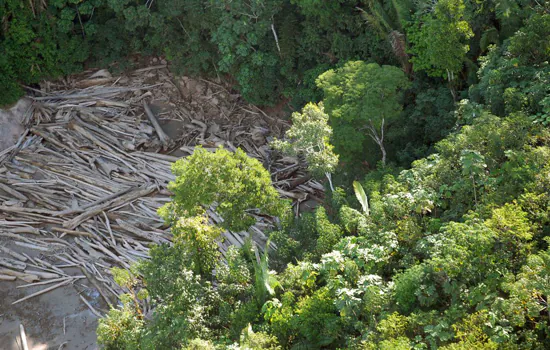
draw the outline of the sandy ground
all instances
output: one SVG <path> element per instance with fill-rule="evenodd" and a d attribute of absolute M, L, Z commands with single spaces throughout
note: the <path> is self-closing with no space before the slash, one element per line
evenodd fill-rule
<path fill-rule="evenodd" d="M 105 309 L 95 291 L 87 286 L 87 280 L 83 279 L 72 285 L 65 286 L 14 305 L 11 304 L 17 300 L 49 286 L 40 286 L 24 288 L 15 288 L 28 283 L 20 280 L 13 282 L 0 282 L 0 350 L 17 350 L 22 349 L 19 333 L 19 324 L 23 325 L 26 332 L 29 349 L 37 350 L 58 349 L 64 344 L 64 349 L 83 349 L 90 350 L 97 349 L 95 332 L 97 325 L 97 317 L 91 313 L 87 307 L 79 298 L 79 292 L 95 307 Z M 21 253 L 21 249 L 5 241 L 0 241 L 1 244 Z M 80 271 L 64 269 L 69 275 L 78 275 Z M 31 257 L 39 256 L 31 251 L 24 250 Z"/>
<path fill-rule="evenodd" d="M 9 147 L 15 144 L 24 130 L 20 123 L 25 112 L 30 105 L 30 100 L 26 99 L 22 99 L 10 109 L 6 110 L 0 109 L 0 152 Z"/>

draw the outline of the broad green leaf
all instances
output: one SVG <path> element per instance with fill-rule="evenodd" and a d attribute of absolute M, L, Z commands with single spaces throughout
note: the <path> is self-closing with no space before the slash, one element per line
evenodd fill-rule
<path fill-rule="evenodd" d="M 357 198 L 361 205 L 363 210 L 366 215 L 370 215 L 368 203 L 368 198 L 362 186 L 358 181 L 354 181 L 353 184 L 354 191 Z"/>

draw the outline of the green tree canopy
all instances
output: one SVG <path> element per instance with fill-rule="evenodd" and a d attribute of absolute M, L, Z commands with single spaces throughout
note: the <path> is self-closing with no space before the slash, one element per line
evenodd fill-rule
<path fill-rule="evenodd" d="M 410 51 L 413 56 L 411 60 L 414 65 L 414 69 L 426 71 L 430 75 L 446 78 L 450 81 L 454 79 L 454 74 L 461 71 L 465 56 L 469 49 L 467 41 L 473 34 L 468 22 L 464 20 L 465 6 L 463 0 L 442 0 L 437 2 L 433 11 L 418 16 L 416 21 L 407 30 L 408 38 L 412 45 Z"/>
<path fill-rule="evenodd" d="M 254 224 L 255 220 L 252 216 L 248 215 L 248 211 L 257 209 L 262 213 L 277 216 L 284 215 L 286 207 L 286 202 L 279 198 L 279 194 L 272 185 L 270 175 L 258 160 L 248 157 L 240 148 L 233 153 L 221 147 L 212 153 L 198 146 L 191 156 L 179 160 L 172 165 L 172 172 L 177 178 L 168 185 L 169 190 L 173 192 L 173 201 L 159 210 L 160 215 L 171 224 L 181 217 L 190 217 L 202 213 L 204 209 L 213 206 L 223 219 L 222 227 L 234 230 L 244 230 Z"/>
<path fill-rule="evenodd" d="M 296 112 L 292 113 L 292 127 L 285 133 L 287 140 L 274 140 L 271 144 L 274 148 L 278 149 L 287 154 L 294 155 L 303 154 L 308 165 L 308 169 L 314 176 L 319 177 L 325 176 L 331 181 L 330 174 L 334 172 L 338 162 L 338 155 L 333 152 L 333 147 L 330 143 L 330 138 L 332 134 L 332 130 L 328 123 L 329 116 L 324 112 L 323 104 L 317 105 L 313 103 L 309 103 L 303 108 L 302 113 Z"/>
<path fill-rule="evenodd" d="M 365 150 L 367 135 L 378 145 L 382 154 L 382 162 L 386 161 L 386 153 L 384 145 L 384 135 L 386 124 L 400 115 L 403 107 L 403 91 L 409 87 L 409 83 L 403 71 L 395 66 L 381 66 L 375 63 L 366 63 L 362 61 L 352 61 L 345 64 L 342 68 L 325 72 L 317 79 L 317 84 L 324 92 L 324 104 L 334 131 L 334 142 L 337 153 L 348 160 L 353 156 L 358 156 Z"/>

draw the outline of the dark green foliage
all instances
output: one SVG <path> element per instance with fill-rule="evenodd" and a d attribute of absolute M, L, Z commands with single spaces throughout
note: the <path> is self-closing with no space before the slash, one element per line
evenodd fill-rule
<path fill-rule="evenodd" d="M 473 100 L 484 103 L 490 107 L 492 112 L 498 115 L 522 111 L 534 116 L 536 121 L 542 122 L 545 126 L 548 122 L 550 110 L 549 86 L 550 69 L 548 65 L 550 42 L 550 14 L 544 13 L 535 13 L 528 21 L 526 26 L 522 28 L 501 46 L 492 48 L 487 56 L 482 61 L 483 65 L 479 72 L 480 80 L 479 84 L 470 88 L 470 95 Z"/>
<path fill-rule="evenodd" d="M 248 101 L 259 104 L 275 104 L 282 96 L 294 99 L 299 105 L 320 96 L 313 83 L 318 74 L 339 62 L 371 56 L 382 62 L 389 56 L 388 43 L 374 35 L 361 19 L 353 1 L 344 1 L 326 8 L 307 2 L 283 0 L 269 1 L 181 0 L 143 2 L 134 0 L 54 0 L 45 8 L 40 1 L 30 0 L 35 5 L 32 9 L 27 1 L 5 0 L 0 3 L 0 16 L 2 23 L 0 30 L 0 53 L 8 59 L 7 67 L 1 64 L 3 76 L 9 76 L 9 81 L 19 81 L 28 84 L 81 70 L 85 61 L 101 65 L 114 64 L 113 68 L 123 69 L 131 65 L 128 54 L 164 54 L 177 72 L 230 77 Z M 4 102 L 13 102 L 12 96 L 20 94 L 16 87 L 2 84 Z M 342 15 L 334 18 L 333 9 Z"/>
<path fill-rule="evenodd" d="M 518 58 L 522 64 L 533 64 L 537 65 L 550 59 L 550 14 L 546 12 L 542 12 L 529 18 L 525 26 L 518 31 L 510 40 L 510 44 L 509 48 L 512 55 Z"/>
<path fill-rule="evenodd" d="M 407 104 L 401 117 L 388 127 L 387 136 L 390 141 L 388 145 L 388 153 L 396 155 L 392 158 L 400 165 L 406 166 L 415 160 L 421 158 L 434 151 L 435 143 L 448 135 L 456 125 L 456 117 L 453 112 L 455 107 L 452 94 L 446 86 L 433 87 L 417 80 L 413 84 L 412 91 L 419 91 L 415 96 L 407 94 L 404 100 L 411 101 L 414 97 L 414 103 Z"/>
<path fill-rule="evenodd" d="M 298 218 L 282 217 L 282 228 L 270 235 L 277 249 L 262 253 L 249 242 L 241 249 L 229 248 L 222 263 L 215 244 L 220 230 L 207 224 L 200 214 L 214 202 L 227 227 L 245 228 L 252 223 L 246 211 L 252 209 L 281 215 L 283 208 L 264 168 L 241 153 L 232 154 L 222 149 L 212 154 L 200 149 L 192 156 L 175 164 L 174 202 L 162 211 L 172 226 L 174 243 L 151 248 L 151 258 L 136 272 L 113 271 L 117 282 L 129 290 L 120 308 L 111 310 L 98 329 L 100 343 L 107 348 L 180 349 L 213 348 L 258 349 L 545 349 L 550 347 L 548 326 L 550 215 L 550 113 L 548 53 L 548 2 L 536 1 L 347 1 L 294 0 L 290 1 L 171 1 L 144 9 L 137 2 L 108 1 L 118 18 L 132 19 L 125 30 L 137 30 L 150 41 L 146 46 L 132 46 L 138 52 L 153 42 L 177 60 L 190 61 L 179 68 L 200 71 L 207 66 L 232 76 L 250 100 L 273 101 L 298 89 L 297 98 L 320 98 L 312 83 L 319 73 L 317 83 L 324 95 L 322 119 L 333 125 L 336 150 L 349 166 L 337 170 L 334 180 L 337 187 L 313 213 L 304 213 Z M 318 150 L 311 130 L 297 124 L 289 135 L 303 154 Z M 155 307 L 152 319 L 146 319 L 139 309 L 138 297 L 148 296 Z M 375 169 L 362 161 L 375 162 L 388 146 L 388 164 Z M 412 55 L 413 71 L 402 50 L 404 44 Z M 278 34 L 279 48 L 274 40 L 271 24 Z M 323 132 L 322 143 L 328 143 L 330 132 Z M 454 101 L 469 94 L 470 100 Z"/>
<path fill-rule="evenodd" d="M 318 261 L 323 254 L 330 252 L 343 235 L 342 230 L 339 226 L 330 222 L 327 216 L 325 208 L 319 206 L 314 213 L 305 213 L 291 222 L 281 231 L 276 231 L 271 234 L 271 239 L 278 247 L 274 254 L 274 266 L 282 270 L 289 263 L 294 263 L 305 258 Z"/>
<path fill-rule="evenodd" d="M 22 89 L 16 83 L 20 81 L 29 84 L 36 83 L 45 77 L 53 77 L 63 74 L 74 73 L 81 69 L 83 62 L 89 57 L 89 49 L 80 29 L 75 25 L 74 21 L 76 14 L 75 5 L 69 2 L 58 1 L 47 11 L 42 11 L 37 8 L 33 12 L 29 7 L 28 3 L 17 0 L 7 0 L 0 2 L 0 18 L 2 22 L 0 29 L 0 77 L 5 83 L 0 84 L 0 106 L 12 102 L 22 93 Z"/>

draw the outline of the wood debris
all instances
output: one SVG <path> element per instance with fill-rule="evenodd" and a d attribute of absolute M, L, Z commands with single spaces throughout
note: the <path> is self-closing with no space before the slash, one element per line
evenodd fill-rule
<path fill-rule="evenodd" d="M 30 283 L 22 287 L 54 284 L 18 300 L 13 305 L 86 277 L 108 304 L 113 305 L 124 291 L 113 280 L 111 267 L 128 267 L 140 259 L 147 258 L 151 244 L 172 242 L 170 230 L 157 215 L 157 210 L 171 199 L 166 185 L 174 178 L 170 171 L 171 163 L 192 153 L 197 145 L 213 151 L 220 146 L 233 150 L 241 148 L 249 155 L 259 160 L 271 172 L 274 185 L 282 196 L 293 200 L 297 212 L 301 201 L 323 197 L 323 186 L 306 174 L 304 165 L 297 159 L 277 155 L 268 146 L 269 138 L 283 136 L 287 124 L 242 101 L 239 96 L 220 85 L 203 80 L 173 77 L 164 66 L 154 66 L 115 79 L 106 71 L 70 77 L 61 83 L 50 83 L 36 96 L 28 117 L 27 130 L 16 145 L 0 156 L 0 281 L 12 281 L 19 277 Z M 247 232 L 226 232 L 219 246 L 223 256 L 231 244 L 242 245 L 249 236 L 260 248 L 267 243 L 266 229 L 274 226 L 275 219 L 257 216 L 258 223 Z M 71 278 L 64 269 L 79 267 L 83 274 Z M 209 209 L 211 222 L 218 223 L 222 219 Z M 6 239 L 13 243 L 20 253 L 4 246 Z M 83 298 L 92 312 L 98 312 Z"/>

